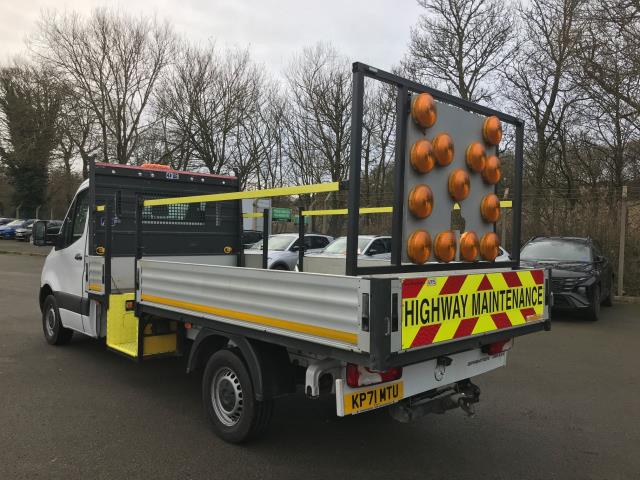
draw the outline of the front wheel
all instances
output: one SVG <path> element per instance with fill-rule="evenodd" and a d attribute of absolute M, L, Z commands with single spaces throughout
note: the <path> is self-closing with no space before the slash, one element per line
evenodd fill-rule
<path fill-rule="evenodd" d="M 66 328 L 62 325 L 58 308 L 54 295 L 48 295 L 45 300 L 42 315 L 43 329 L 44 335 L 47 342 L 52 345 L 63 345 L 67 343 L 71 340 L 73 334 L 72 330 Z"/>
<path fill-rule="evenodd" d="M 217 351 L 211 356 L 207 364 L 202 381 L 202 396 L 206 414 L 213 430 L 222 439 L 231 443 L 241 443 L 258 435 L 264 431 L 270 422 L 273 408 L 272 401 L 256 401 L 250 375 L 243 361 L 235 351 L 227 349 Z"/>
<path fill-rule="evenodd" d="M 588 317 L 591 321 L 595 321 L 599 320 L 601 304 L 601 299 L 600 286 L 596 285 L 593 288 L 593 292 L 591 296 L 591 304 L 588 311 Z"/>

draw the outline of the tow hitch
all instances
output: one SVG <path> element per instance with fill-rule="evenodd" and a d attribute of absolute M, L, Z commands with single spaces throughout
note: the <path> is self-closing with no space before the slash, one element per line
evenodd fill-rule
<path fill-rule="evenodd" d="M 474 404 L 479 402 L 480 392 L 480 388 L 467 379 L 456 383 L 452 385 L 420 394 L 395 404 L 389 407 L 389 412 L 394 420 L 404 423 L 408 423 L 429 413 L 443 414 L 447 411 L 452 409 L 461 408 L 470 416 L 474 415 Z"/>

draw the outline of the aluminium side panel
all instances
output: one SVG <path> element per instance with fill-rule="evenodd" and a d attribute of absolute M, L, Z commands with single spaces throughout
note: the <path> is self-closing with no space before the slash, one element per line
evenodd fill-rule
<path fill-rule="evenodd" d="M 104 269 L 105 265 L 105 257 L 89 255 L 86 259 L 87 280 L 85 287 L 87 292 L 97 294 L 104 294 L 104 277 L 105 273 Z"/>
<path fill-rule="evenodd" d="M 368 280 L 363 278 L 211 265 L 143 259 L 139 261 L 140 287 L 137 298 L 141 304 L 207 319 L 323 344 L 337 348 L 359 352 L 368 351 L 368 336 L 361 329 L 363 293 L 368 293 Z"/>

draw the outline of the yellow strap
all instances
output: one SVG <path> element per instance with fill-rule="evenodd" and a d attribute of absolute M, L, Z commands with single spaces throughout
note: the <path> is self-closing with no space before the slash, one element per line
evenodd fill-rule
<path fill-rule="evenodd" d="M 183 204 L 207 202 L 229 201 L 234 200 L 262 198 L 306 194 L 338 191 L 340 188 L 340 182 L 333 182 L 329 183 L 325 183 L 260 190 L 237 192 L 180 197 L 153 199 L 143 201 L 145 206 L 153 206 Z"/>
<path fill-rule="evenodd" d="M 263 213 L 261 212 L 253 212 L 249 213 L 245 213 L 243 214 L 243 218 L 261 218 L 263 217 Z"/>
<path fill-rule="evenodd" d="M 340 215 L 348 215 L 348 209 L 334 209 L 332 210 L 306 210 L 302 212 L 302 216 L 317 216 Z M 365 207 L 359 209 L 359 214 L 391 213 L 393 211 L 393 207 Z"/>
<path fill-rule="evenodd" d="M 510 200 L 502 200 L 504 201 L 500 201 L 500 207 L 503 208 L 512 208 L 512 201 Z"/>
<path fill-rule="evenodd" d="M 101 212 L 105 210 L 105 205 L 100 205 L 96 207 L 96 211 L 99 212 Z"/>
<path fill-rule="evenodd" d="M 250 323 L 282 329 L 332 339 L 351 344 L 356 345 L 358 340 L 357 334 L 286 320 L 254 314 L 187 302 L 146 294 L 141 294 L 141 301 L 148 302 L 171 306 L 187 310 L 200 312 L 233 319 Z"/>

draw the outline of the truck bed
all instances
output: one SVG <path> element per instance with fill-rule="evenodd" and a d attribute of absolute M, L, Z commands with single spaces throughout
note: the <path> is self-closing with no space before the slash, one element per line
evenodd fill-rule
<path fill-rule="evenodd" d="M 158 260 L 143 259 L 138 262 L 139 286 L 137 301 L 140 309 L 149 313 L 191 322 L 200 326 L 225 329 L 234 328 L 246 335 L 269 340 L 312 353 L 323 354 L 330 350 L 333 356 L 350 361 L 356 360 L 373 367 L 412 363 L 481 346 L 487 343 L 544 329 L 548 318 L 548 300 L 543 293 L 544 303 L 534 308 L 520 308 L 515 304 L 496 312 L 478 311 L 475 316 L 461 314 L 457 317 L 433 319 L 433 324 L 421 318 L 422 324 L 417 323 L 417 310 L 431 296 L 449 298 L 454 306 L 456 295 L 474 295 L 474 308 L 482 308 L 479 295 L 498 297 L 500 291 L 508 289 L 524 291 L 528 288 L 543 292 L 546 273 L 542 270 L 521 270 L 516 273 L 506 269 L 494 269 L 470 273 L 447 272 L 430 276 L 412 274 L 373 276 L 364 277 L 269 270 Z"/>

